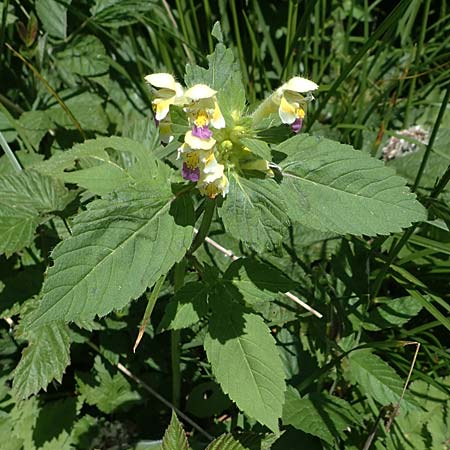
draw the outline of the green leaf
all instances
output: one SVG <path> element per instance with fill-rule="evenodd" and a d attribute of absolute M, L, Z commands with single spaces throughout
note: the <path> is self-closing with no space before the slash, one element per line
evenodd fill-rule
<path fill-rule="evenodd" d="M 247 446 L 245 446 L 237 440 L 235 438 L 232 434 L 223 434 L 218 438 L 211 442 L 205 450 L 247 450 L 250 448 Z"/>
<path fill-rule="evenodd" d="M 273 299 L 278 292 L 284 293 L 294 289 L 297 287 L 296 283 L 286 277 L 277 269 L 264 263 L 255 260 L 251 258 L 241 258 L 236 261 L 232 262 L 224 275 L 224 279 L 230 280 L 232 284 L 238 288 L 245 301 L 251 304 L 257 303 L 264 300 L 268 301 Z"/>
<path fill-rule="evenodd" d="M 70 361 L 70 357 L 69 350 L 71 341 L 67 325 L 60 322 L 56 322 L 50 325 L 45 325 L 35 330 L 31 330 L 28 337 L 29 341 L 29 345 L 23 350 L 21 359 L 14 372 L 13 388 L 16 395 L 22 399 L 38 393 L 41 389 L 45 390 L 49 383 L 54 379 L 59 382 L 61 382 L 63 374 Z"/>
<path fill-rule="evenodd" d="M 204 344 L 208 359 L 211 364 L 214 375 L 224 391 L 237 405 L 245 413 L 276 432 L 278 431 L 278 419 L 281 415 L 285 386 L 283 367 L 275 341 L 268 328 L 260 316 L 250 313 L 239 304 L 233 301 L 233 294 L 228 287 L 219 287 L 215 293 L 215 297 L 212 304 L 213 312 Z"/>
<path fill-rule="evenodd" d="M 213 53 L 207 57 L 209 65 L 208 69 L 203 68 L 195 65 L 187 64 L 186 69 L 185 82 L 188 87 L 199 83 L 206 84 L 218 92 L 217 96 L 219 105 L 227 123 L 232 120 L 233 112 L 241 112 L 245 106 L 245 90 L 242 83 L 242 77 L 239 66 L 234 57 L 233 50 L 225 48 L 225 45 L 218 43 Z"/>
<path fill-rule="evenodd" d="M 410 296 L 394 299 L 390 299 L 380 304 L 371 311 L 368 319 L 364 326 L 364 328 L 371 330 L 377 330 L 385 328 L 402 326 L 415 316 L 421 311 L 423 306 L 422 303 Z"/>
<path fill-rule="evenodd" d="M 172 411 L 171 421 L 164 435 L 161 447 L 161 450 L 190 450 L 187 438 L 182 426 L 177 417 L 174 411 Z"/>
<path fill-rule="evenodd" d="M 349 354 L 348 359 L 349 368 L 348 377 L 357 383 L 363 393 L 371 397 L 383 405 L 393 404 L 397 404 L 402 394 L 404 382 L 394 370 L 394 369 L 376 355 L 369 350 L 364 349 L 354 351 Z M 401 402 L 402 408 L 415 409 L 415 405 L 411 403 L 407 394 Z"/>
<path fill-rule="evenodd" d="M 110 195 L 105 199 L 92 202 L 86 211 L 77 216 L 73 224 L 73 235 L 59 244 L 52 253 L 54 264 L 49 270 L 42 292 L 42 300 L 34 317 L 35 325 L 56 320 L 69 321 L 91 319 L 96 315 L 101 316 L 126 305 L 130 300 L 138 297 L 175 263 L 183 257 L 192 239 L 193 205 L 180 197 L 175 202 L 167 179 L 165 186 L 160 179 L 147 181 Z"/>
<path fill-rule="evenodd" d="M 56 54 L 57 61 L 65 70 L 82 76 L 98 76 L 108 71 L 109 67 L 109 61 L 104 47 L 101 41 L 96 37 L 92 35 L 84 35 L 76 42 L 70 44 L 65 50 Z"/>
<path fill-rule="evenodd" d="M 124 188 L 132 182 L 145 181 L 160 176 L 163 171 L 165 177 L 169 177 L 168 170 L 164 172 L 165 166 L 160 164 L 146 146 L 129 138 L 115 137 L 103 137 L 87 141 L 76 145 L 70 150 L 58 153 L 48 160 L 34 166 L 34 169 L 42 173 L 47 173 L 59 178 L 68 183 L 75 183 L 93 193 L 103 196 L 110 192 Z M 75 168 L 76 163 L 81 166 L 82 170 L 67 171 Z"/>
<path fill-rule="evenodd" d="M 37 15 L 41 21 L 46 32 L 51 36 L 61 39 L 65 39 L 67 34 L 67 11 L 68 5 L 72 2 L 69 0 L 36 0 L 35 6 Z"/>
<path fill-rule="evenodd" d="M 49 117 L 46 111 L 36 110 L 32 111 L 23 112 L 18 121 L 22 126 L 22 130 L 26 135 L 28 139 L 35 147 L 39 146 L 40 142 L 52 126 L 52 122 Z"/>
<path fill-rule="evenodd" d="M 0 253 L 11 254 L 29 245 L 33 240 L 35 228 L 45 219 L 45 215 L 54 211 L 62 210 L 71 199 L 71 195 L 61 182 L 33 171 L 24 171 L 11 175 L 7 175 L 0 178 Z"/>
<path fill-rule="evenodd" d="M 259 252 L 276 247 L 281 242 L 289 224 L 289 219 L 286 213 L 287 207 L 281 196 L 282 192 L 277 183 L 270 179 L 263 180 L 242 178 L 234 173 L 230 178 L 230 191 L 219 212 L 227 231 L 231 233 L 234 237 L 249 245 Z"/>
<path fill-rule="evenodd" d="M 271 153 L 270 146 L 264 141 L 259 139 L 249 138 L 243 138 L 239 140 L 241 144 L 249 148 L 250 151 L 255 155 L 263 159 L 267 160 L 271 160 Z"/>
<path fill-rule="evenodd" d="M 103 107 L 103 99 L 92 93 L 86 92 L 63 101 L 67 106 L 80 124 L 82 129 L 87 130 L 96 131 L 102 133 L 107 133 L 109 122 Z M 52 121 L 59 127 L 70 129 L 76 129 L 71 119 L 63 109 L 58 105 L 48 108 L 47 112 Z"/>
<path fill-rule="evenodd" d="M 182 287 L 168 304 L 158 330 L 161 331 L 173 329 L 175 330 L 179 329 L 186 328 L 198 322 L 208 312 L 208 306 L 207 302 L 209 287 L 203 283 L 199 282 L 191 282 Z"/>
<path fill-rule="evenodd" d="M 121 407 L 129 403 L 138 401 L 141 397 L 136 391 L 132 391 L 129 383 L 123 375 L 119 372 L 112 375 L 101 361 L 101 357 L 97 355 L 94 363 L 94 367 L 96 374 L 94 383 L 89 377 L 78 374 L 76 377 L 78 389 L 82 400 L 91 405 L 97 406 L 100 411 L 109 414 Z"/>
<path fill-rule="evenodd" d="M 283 410 L 283 424 L 292 426 L 322 439 L 331 445 L 337 440 L 338 436 L 344 437 L 343 431 L 349 426 L 356 424 L 360 424 L 360 419 L 349 403 L 339 398 L 326 394 L 312 393 L 305 397 L 301 398 L 293 388 L 289 388 L 286 394 L 286 401 Z"/>
<path fill-rule="evenodd" d="M 310 228 L 331 232 L 372 235 L 399 232 L 402 228 L 410 226 L 412 222 L 426 220 L 425 209 L 417 202 L 414 195 L 410 193 L 405 185 L 405 180 L 395 175 L 393 171 L 385 167 L 381 161 L 372 158 L 363 152 L 327 139 L 302 135 L 291 138 L 277 147 L 277 151 L 288 155 L 280 164 L 283 175 L 282 190 L 291 220 L 296 221 Z"/>

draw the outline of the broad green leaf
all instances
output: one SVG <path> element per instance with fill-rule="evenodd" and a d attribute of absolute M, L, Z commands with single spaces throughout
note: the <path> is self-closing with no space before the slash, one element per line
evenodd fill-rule
<path fill-rule="evenodd" d="M 402 394 L 404 382 L 394 370 L 394 369 L 376 355 L 369 350 L 364 349 L 351 352 L 348 357 L 348 377 L 356 382 L 364 394 L 371 397 L 383 405 L 397 404 Z M 410 402 L 408 392 L 403 399 L 401 405 L 402 409 L 414 409 L 415 405 Z"/>
<path fill-rule="evenodd" d="M 41 389 L 45 390 L 50 382 L 54 379 L 59 382 L 61 382 L 63 374 L 70 361 L 70 357 L 69 350 L 71 341 L 67 325 L 60 322 L 56 322 L 50 325 L 45 325 L 29 332 L 29 345 L 23 350 L 21 359 L 14 372 L 14 377 L 13 388 L 16 395 L 20 398 L 26 398 L 33 394 L 37 394 Z"/>
<path fill-rule="evenodd" d="M 211 364 L 214 375 L 224 391 L 237 405 L 245 413 L 276 432 L 278 431 L 278 420 L 281 416 L 285 386 L 283 366 L 273 337 L 261 317 L 247 311 L 240 304 L 233 302 L 233 294 L 228 287 L 220 287 L 215 293 L 213 304 L 213 312 L 204 344 L 208 359 Z"/>
<path fill-rule="evenodd" d="M 89 377 L 78 374 L 76 377 L 78 389 L 83 401 L 91 405 L 96 405 L 104 414 L 109 414 L 128 403 L 137 401 L 141 398 L 138 392 L 132 390 L 130 385 L 126 378 L 119 371 L 112 375 L 102 362 L 100 356 L 96 356 L 94 366 L 96 374 L 94 383 Z"/>
<path fill-rule="evenodd" d="M 232 434 L 223 434 L 218 438 L 211 442 L 205 450 L 247 450 L 250 448 L 242 444 L 237 440 L 235 438 Z"/>
<path fill-rule="evenodd" d="M 79 95 L 64 100 L 67 106 L 80 124 L 83 130 L 97 131 L 101 133 L 107 133 L 109 122 L 103 107 L 104 100 L 99 96 L 90 92 L 86 92 Z M 76 129 L 71 119 L 63 109 L 59 105 L 55 105 L 47 110 L 48 115 L 57 126 L 69 129 Z"/>
<path fill-rule="evenodd" d="M 47 173 L 69 183 L 75 183 L 98 195 L 105 195 L 110 192 L 121 189 L 133 182 L 149 180 L 161 175 L 160 171 L 164 171 L 164 166 L 158 163 L 149 148 L 134 140 L 128 138 L 113 136 L 115 137 L 101 137 L 78 144 L 68 151 L 58 153 L 48 160 L 35 165 L 34 169 L 42 173 Z M 75 168 L 76 163 L 81 166 L 82 170 L 67 171 Z M 164 172 L 168 178 L 168 172 Z"/>
<path fill-rule="evenodd" d="M 289 425 L 320 438 L 332 445 L 336 441 L 339 436 L 344 437 L 343 430 L 350 426 L 361 423 L 357 414 L 353 409 L 351 405 L 344 400 L 327 394 L 316 393 L 312 393 L 300 399 L 299 393 L 290 387 L 286 393 L 286 399 L 283 411 L 283 424 Z"/>
<path fill-rule="evenodd" d="M 52 122 L 49 117 L 46 111 L 36 110 L 23 112 L 18 121 L 22 126 L 22 132 L 25 133 L 29 141 L 33 145 L 37 148 L 39 146 L 40 142 L 52 126 Z"/>
<path fill-rule="evenodd" d="M 150 14 L 155 14 L 159 5 L 153 1 L 143 2 L 139 0 L 96 0 L 90 11 L 95 21 L 96 22 L 103 27 L 113 27 L 115 28 L 135 23 L 139 21 L 140 16 L 148 16 Z"/>
<path fill-rule="evenodd" d="M 101 41 L 96 37 L 92 35 L 85 35 L 75 42 L 71 42 L 69 46 L 63 51 L 56 54 L 57 61 L 63 68 L 65 70 L 83 76 L 97 76 L 108 71 L 109 67 L 109 61 L 104 47 Z"/>
<path fill-rule="evenodd" d="M 0 177 L 0 253 L 10 254 L 24 248 L 32 242 L 35 228 L 45 219 L 45 215 L 54 211 L 62 210 L 71 199 L 71 195 L 61 182 L 33 171 L 23 171 L 18 173 Z"/>
<path fill-rule="evenodd" d="M 421 310 L 423 306 L 422 303 L 410 296 L 394 299 L 390 299 L 380 304 L 370 311 L 370 314 L 368 319 L 364 325 L 364 328 L 371 330 L 377 330 L 385 328 L 401 326 L 417 315 Z"/>
<path fill-rule="evenodd" d="M 36 0 L 35 6 L 37 14 L 42 23 L 45 30 L 49 35 L 59 39 L 65 39 L 67 32 L 67 8 L 70 4 L 72 0 Z"/>
<path fill-rule="evenodd" d="M 77 216 L 73 225 L 73 235 L 59 244 L 52 253 L 54 264 L 49 270 L 42 292 L 43 297 L 39 307 L 35 314 L 36 325 L 60 319 L 68 321 L 91 319 L 96 315 L 101 316 L 126 305 L 129 301 L 138 297 L 175 263 L 181 259 L 191 242 L 193 230 L 190 224 L 193 219 L 192 205 L 183 198 L 174 201 L 169 184 L 164 185 L 160 180 L 150 180 L 147 184 L 141 183 L 111 195 L 105 199 L 92 202 L 86 211 Z"/>
<path fill-rule="evenodd" d="M 221 217 L 227 230 L 236 238 L 249 245 L 259 252 L 276 247 L 281 242 L 289 224 L 289 219 L 286 213 L 287 207 L 281 196 L 282 192 L 277 183 L 270 179 L 250 179 L 242 178 L 233 174 L 230 178 L 230 189 L 228 195 L 219 211 Z"/>
<path fill-rule="evenodd" d="M 174 329 L 179 329 L 186 328 L 198 322 L 202 317 L 206 315 L 208 308 L 207 302 L 209 287 L 203 283 L 199 282 L 191 282 L 183 286 L 175 295 L 168 304 L 163 317 L 159 326 L 159 331 Z"/>
<path fill-rule="evenodd" d="M 208 69 L 189 64 L 186 67 L 185 83 L 189 87 L 199 83 L 206 84 L 217 91 L 219 106 L 228 124 L 237 115 L 232 112 L 239 113 L 243 110 L 245 103 L 245 91 L 242 82 L 242 78 L 239 65 L 234 58 L 233 51 L 226 48 L 223 44 L 218 43 L 213 53 L 207 57 L 209 65 Z"/>
<path fill-rule="evenodd" d="M 238 288 L 245 301 L 251 304 L 266 300 L 272 300 L 278 292 L 284 293 L 297 288 L 297 284 L 285 276 L 277 269 L 267 264 L 259 262 L 250 258 L 241 258 L 231 264 L 224 275 L 224 279 L 229 280 L 232 284 Z"/>
<path fill-rule="evenodd" d="M 385 167 L 381 161 L 372 158 L 363 152 L 327 139 L 301 135 L 292 138 L 279 145 L 276 150 L 288 156 L 280 164 L 283 176 L 281 187 L 290 219 L 311 228 L 330 232 L 372 235 L 399 232 L 402 228 L 410 226 L 414 222 L 426 219 L 425 209 L 417 202 L 414 195 L 409 192 L 404 179 L 395 175 L 393 171 Z"/>
<path fill-rule="evenodd" d="M 168 428 L 167 428 L 162 441 L 161 450 L 190 450 L 187 438 L 182 426 L 177 417 L 174 411 L 172 411 L 171 421 Z"/>
<path fill-rule="evenodd" d="M 240 143 L 245 146 L 255 155 L 263 159 L 267 160 L 271 160 L 271 151 L 269 145 L 265 141 L 257 139 L 251 138 L 240 138 Z"/>

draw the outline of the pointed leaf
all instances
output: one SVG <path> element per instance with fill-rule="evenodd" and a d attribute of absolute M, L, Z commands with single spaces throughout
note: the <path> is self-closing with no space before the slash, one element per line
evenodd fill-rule
<path fill-rule="evenodd" d="M 58 245 L 53 252 L 54 265 L 49 269 L 47 278 L 44 284 L 40 306 L 34 315 L 35 325 L 61 319 L 68 321 L 91 319 L 96 315 L 103 316 L 115 309 L 125 306 L 130 300 L 138 297 L 175 263 L 181 259 L 192 239 L 193 230 L 190 223 L 193 219 L 193 207 L 181 198 L 175 201 L 168 185 L 164 185 L 157 180 L 147 182 L 113 194 L 104 200 L 93 201 L 86 210 L 75 219 L 72 236 Z"/>
<path fill-rule="evenodd" d="M 278 431 L 278 419 L 281 415 L 285 386 L 283 366 L 273 337 L 261 317 L 248 312 L 239 304 L 233 302 L 233 296 L 227 286 L 215 292 L 216 299 L 213 303 L 213 314 L 210 320 L 209 329 L 205 339 L 204 346 L 214 374 L 222 389 L 234 401 L 240 409 L 274 431 Z"/>
<path fill-rule="evenodd" d="M 208 309 L 207 301 L 209 288 L 210 287 L 200 282 L 193 282 L 185 285 L 179 290 L 167 306 L 163 317 L 159 327 L 159 331 L 174 329 L 174 330 L 186 328 L 199 321 L 207 313 Z"/>
<path fill-rule="evenodd" d="M 190 450 L 186 435 L 181 424 L 178 419 L 174 411 L 172 411 L 171 421 L 168 428 L 167 428 L 162 441 L 161 450 Z"/>
<path fill-rule="evenodd" d="M 355 381 L 360 387 L 363 393 L 370 396 L 383 405 L 396 404 L 400 399 L 403 390 L 404 382 L 394 370 L 394 369 L 376 355 L 369 350 L 364 349 L 355 351 L 350 353 L 348 358 L 349 366 L 349 378 Z M 415 405 L 406 394 L 401 404 L 402 408 L 413 409 L 417 408 Z"/>
<path fill-rule="evenodd" d="M 10 254 L 23 248 L 32 242 L 34 229 L 42 220 L 44 214 L 63 209 L 72 197 L 62 183 L 49 177 L 41 175 L 34 171 L 24 171 L 17 174 L 6 175 L 0 178 L 0 253 Z"/>
<path fill-rule="evenodd" d="M 313 393 L 306 397 L 301 398 L 293 388 L 289 388 L 286 394 L 286 402 L 283 409 L 283 424 L 289 425 L 320 438 L 332 445 L 336 440 L 338 436 L 343 436 L 343 430 L 352 425 L 356 424 L 360 424 L 360 419 L 349 403 L 339 398 L 327 394 Z"/>
<path fill-rule="evenodd" d="M 425 209 L 417 202 L 414 195 L 409 192 L 404 179 L 395 175 L 394 171 L 384 166 L 382 162 L 373 158 L 361 151 L 356 151 L 351 147 L 326 139 L 304 135 L 291 138 L 277 147 L 277 151 L 289 155 L 280 164 L 283 174 L 282 187 L 290 218 L 310 228 L 331 232 L 372 235 L 399 232 L 402 228 L 410 226 L 412 222 L 426 220 Z"/>
<path fill-rule="evenodd" d="M 248 450 L 250 447 L 245 446 L 234 438 L 232 434 L 224 434 L 212 442 L 211 442 L 205 450 Z"/>
<path fill-rule="evenodd" d="M 70 357 L 69 350 L 71 341 L 67 325 L 60 322 L 56 322 L 50 325 L 45 325 L 35 330 L 30 331 L 29 341 L 29 345 L 23 350 L 21 359 L 14 372 L 13 388 L 16 395 L 20 398 L 26 398 L 33 394 L 37 394 L 41 389 L 45 390 L 48 384 L 54 379 L 60 383 L 65 369 L 70 361 Z"/>
<path fill-rule="evenodd" d="M 231 233 L 235 238 L 241 240 L 260 252 L 277 246 L 281 241 L 289 223 L 289 219 L 286 213 L 287 208 L 281 196 L 282 192 L 276 182 L 272 180 L 248 179 L 233 175 L 230 179 L 230 190 L 228 195 L 219 211 L 227 231 Z"/>

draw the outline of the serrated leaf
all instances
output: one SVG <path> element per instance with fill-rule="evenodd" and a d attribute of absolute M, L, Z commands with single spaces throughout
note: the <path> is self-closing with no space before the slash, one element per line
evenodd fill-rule
<path fill-rule="evenodd" d="M 271 160 L 271 151 L 269 145 L 264 141 L 259 139 L 249 138 L 240 138 L 240 143 L 245 146 L 255 155 L 263 159 L 267 160 Z"/>
<path fill-rule="evenodd" d="M 394 369 L 376 355 L 369 350 L 364 349 L 351 352 L 348 357 L 349 369 L 349 377 L 357 383 L 361 389 L 363 393 L 371 397 L 383 405 L 397 404 L 402 394 L 404 382 L 394 370 Z M 408 399 L 409 395 L 405 395 L 401 404 L 401 408 L 411 409 L 415 409 L 415 405 Z"/>
<path fill-rule="evenodd" d="M 171 421 L 168 428 L 167 428 L 162 441 L 161 450 L 190 450 L 186 435 L 181 424 L 178 419 L 174 411 L 172 411 Z"/>
<path fill-rule="evenodd" d="M 122 308 L 131 300 L 141 295 L 147 287 L 151 286 L 177 262 L 182 258 L 192 240 L 193 207 L 182 198 L 174 200 L 167 180 L 165 185 L 158 180 L 149 179 L 148 183 L 142 183 L 111 195 L 104 200 L 98 200 L 91 203 L 86 211 L 77 216 L 73 224 L 73 235 L 59 244 L 52 253 L 54 264 L 49 270 L 42 292 L 42 300 L 34 318 L 36 325 L 56 320 L 70 321 L 92 319 L 95 315 L 104 316 L 114 309 Z"/>
<path fill-rule="evenodd" d="M 56 1 L 58 0 L 36 0 L 36 12 L 44 27 L 45 31 L 55 38 L 64 39 L 66 38 L 67 28 L 67 8 L 70 3 L 70 0 Z"/>
<path fill-rule="evenodd" d="M 224 391 L 237 405 L 245 413 L 276 432 L 278 431 L 278 419 L 281 415 L 285 386 L 283 366 L 273 337 L 261 317 L 246 311 L 240 304 L 233 302 L 233 295 L 227 287 L 222 287 L 215 293 L 216 299 L 213 303 L 213 312 L 204 344 L 208 359 L 211 364 L 214 375 Z"/>
<path fill-rule="evenodd" d="M 211 442 L 205 450 L 248 450 L 250 447 L 245 446 L 237 440 L 236 440 L 232 434 L 224 434 L 212 442 Z"/>
<path fill-rule="evenodd" d="M 198 322 L 208 312 L 208 306 L 207 302 L 209 287 L 203 283 L 199 282 L 191 282 L 182 287 L 168 304 L 158 330 L 161 331 L 172 329 L 176 330 L 188 327 Z"/>
<path fill-rule="evenodd" d="M 227 231 L 231 233 L 234 237 L 249 245 L 259 252 L 276 247 L 281 242 L 289 224 L 289 219 L 286 213 L 287 208 L 281 196 L 281 191 L 276 182 L 270 179 L 261 180 L 241 178 L 235 174 L 230 177 L 230 191 L 219 212 Z"/>
<path fill-rule="evenodd" d="M 377 330 L 385 328 L 401 326 L 417 315 L 422 309 L 424 305 L 412 296 L 407 296 L 394 299 L 391 299 L 380 304 L 371 311 L 368 319 L 364 326 L 364 328 L 371 330 Z"/>
<path fill-rule="evenodd" d="M 98 38 L 92 35 L 85 35 L 75 42 L 71 42 L 69 46 L 63 51 L 56 54 L 57 61 L 65 70 L 83 76 L 97 76 L 108 71 L 109 67 L 109 63 L 104 46 Z"/>
<path fill-rule="evenodd" d="M 327 394 L 313 393 L 305 397 L 301 398 L 293 388 L 289 388 L 286 394 L 286 401 L 283 410 L 283 424 L 289 425 L 320 438 L 332 445 L 336 440 L 338 436 L 343 436 L 343 430 L 350 426 L 361 423 L 358 416 L 349 403 L 339 398 Z"/>
<path fill-rule="evenodd" d="M 45 390 L 49 383 L 54 379 L 59 382 L 61 382 L 63 374 L 70 361 L 70 357 L 69 350 L 71 341 L 67 325 L 59 322 L 56 322 L 50 325 L 45 325 L 35 330 L 29 331 L 29 345 L 23 350 L 21 359 L 14 372 L 13 388 L 16 395 L 22 399 L 38 393 L 41 389 Z"/>
<path fill-rule="evenodd" d="M 119 372 L 111 374 L 102 362 L 100 356 L 96 356 L 94 365 L 95 373 L 95 383 L 89 377 L 79 373 L 76 377 L 78 389 L 83 401 L 91 405 L 97 406 L 100 411 L 109 414 L 119 408 L 131 402 L 135 402 L 139 400 L 140 396 L 138 392 L 132 390 L 130 385 L 126 378 Z"/>
<path fill-rule="evenodd" d="M 203 68 L 195 65 L 187 64 L 186 69 L 185 82 L 188 87 L 199 83 L 206 84 L 217 91 L 219 105 L 227 123 L 231 121 L 233 111 L 241 112 L 245 105 L 245 90 L 242 83 L 242 78 L 239 65 L 235 60 L 232 49 L 227 49 L 223 44 L 218 43 L 213 53 L 207 56 L 209 65 L 208 69 Z"/>
<path fill-rule="evenodd" d="M 297 288 L 297 284 L 285 276 L 277 269 L 267 264 L 255 260 L 251 258 L 241 258 L 236 261 L 232 262 L 224 275 L 224 280 L 230 280 L 231 283 L 238 288 L 245 301 L 252 304 L 262 301 L 268 301 L 273 299 L 278 292 L 284 293 Z"/>
<path fill-rule="evenodd" d="M 372 158 L 363 152 L 327 139 L 302 135 L 291 138 L 277 147 L 277 151 L 289 155 L 280 164 L 283 175 L 281 186 L 291 220 L 296 221 L 310 228 L 331 232 L 372 235 L 399 232 L 402 228 L 410 226 L 412 222 L 426 220 L 425 210 L 417 201 L 414 195 L 409 192 L 404 180 L 383 165 L 381 161 Z"/>
<path fill-rule="evenodd" d="M 11 175 L 7 175 L 0 178 L 0 253 L 10 254 L 23 248 L 30 244 L 34 236 L 34 229 L 42 220 L 44 214 L 63 209 L 71 198 L 70 194 L 61 182 L 32 171 L 24 171 Z"/>

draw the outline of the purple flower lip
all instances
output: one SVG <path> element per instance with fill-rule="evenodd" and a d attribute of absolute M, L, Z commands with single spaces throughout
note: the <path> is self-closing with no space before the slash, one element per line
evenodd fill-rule
<path fill-rule="evenodd" d="M 203 127 L 197 127 L 195 124 L 192 130 L 192 135 L 199 138 L 204 139 L 208 139 L 212 137 L 212 133 L 213 134 L 211 130 L 210 131 L 207 125 L 206 125 Z"/>
<path fill-rule="evenodd" d="M 193 181 L 191 182 L 196 182 L 199 180 L 200 176 L 200 171 L 199 167 L 197 167 L 193 169 L 189 168 L 186 163 L 183 163 L 182 172 L 182 177 L 186 180 Z"/>
<path fill-rule="evenodd" d="M 291 125 L 291 129 L 295 134 L 299 133 L 302 128 L 303 122 L 304 121 L 300 118 L 297 118 Z"/>

